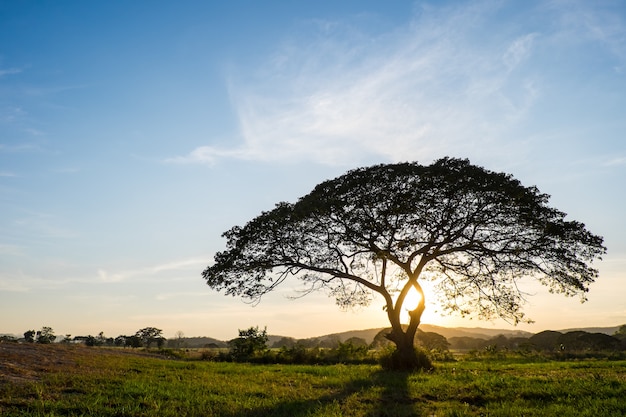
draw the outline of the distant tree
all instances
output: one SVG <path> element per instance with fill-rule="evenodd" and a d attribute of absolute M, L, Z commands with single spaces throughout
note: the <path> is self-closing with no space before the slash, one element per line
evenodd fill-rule
<path fill-rule="evenodd" d="M 491 172 L 461 159 L 443 158 L 428 166 L 411 163 L 380 165 L 353 170 L 335 179 L 324 182 L 294 204 L 283 202 L 270 211 L 262 213 L 242 227 L 237 226 L 224 233 L 227 240 L 226 250 L 215 255 L 214 263 L 204 270 L 203 276 L 209 286 L 230 295 L 248 298 L 256 302 L 291 276 L 301 279 L 310 291 L 325 290 L 344 308 L 369 304 L 375 294 L 381 297 L 392 329 L 387 336 L 397 347 L 396 357 L 391 363 L 399 368 L 414 369 L 422 367 L 412 344 L 426 304 L 422 282 L 433 281 L 445 310 L 466 315 L 475 313 L 482 318 L 501 317 L 513 322 L 528 321 L 521 309 L 526 299 L 518 284 L 524 278 L 536 279 L 552 291 L 570 296 L 579 295 L 583 301 L 590 285 L 598 276 L 598 271 L 590 265 L 606 252 L 602 238 L 589 232 L 582 223 L 565 220 L 566 214 L 547 205 L 550 196 L 540 193 L 536 187 L 526 187 L 508 174 Z M 402 327 L 401 316 L 407 295 L 413 290 L 421 295 L 421 301 L 409 314 L 408 326 Z"/>
<path fill-rule="evenodd" d="M 268 337 L 266 327 L 264 330 L 260 331 L 258 327 L 251 327 L 246 330 L 239 330 L 239 337 L 234 339 L 229 342 L 230 352 L 232 356 L 235 360 L 245 360 L 253 357 L 267 350 L 267 343 L 269 339 Z"/>
<path fill-rule="evenodd" d="M 52 328 L 50 327 L 44 326 L 41 330 L 37 332 L 36 337 L 37 343 L 44 344 L 49 344 L 54 342 L 56 338 L 56 337 Z"/>
<path fill-rule="evenodd" d="M 297 344 L 297 340 L 295 338 L 287 337 L 282 337 L 282 338 L 276 341 L 272 344 L 272 348 L 282 348 L 284 347 L 289 348 L 293 347 Z"/>
<path fill-rule="evenodd" d="M 441 352 L 445 352 L 449 350 L 450 344 L 444 336 L 439 334 L 435 332 L 418 332 L 417 337 L 418 343 L 428 350 Z"/>
<path fill-rule="evenodd" d="M 162 330 L 154 327 L 147 327 L 137 331 L 135 335 L 138 338 L 142 341 L 142 344 L 148 348 L 150 348 L 152 344 L 156 342 L 160 348 L 164 344 L 164 339 L 162 336 Z"/>
<path fill-rule="evenodd" d="M 345 344 L 349 344 L 355 347 L 364 347 L 368 346 L 368 344 L 365 339 L 358 337 L 351 337 L 342 342 Z"/>
<path fill-rule="evenodd" d="M 179 331 L 176 332 L 175 337 L 176 340 L 175 341 L 176 347 L 179 348 L 183 347 L 184 343 L 184 332 L 179 330 Z"/>
<path fill-rule="evenodd" d="M 530 342 L 528 337 L 509 337 L 508 340 L 508 344 L 509 348 L 514 349 L 518 349 L 523 351 L 527 351 L 531 350 L 532 346 Z"/>
<path fill-rule="evenodd" d="M 535 334 L 529 338 L 529 342 L 538 350 L 552 350 L 560 348 L 560 342 L 559 340 L 563 334 L 557 331 L 546 330 L 539 333 Z"/>
<path fill-rule="evenodd" d="M 620 340 L 614 337 L 601 333 L 591 333 L 583 331 L 572 331 L 564 334 L 559 337 L 558 342 L 564 351 L 570 352 L 585 351 L 595 351 L 614 350 L 619 348 L 620 344 Z"/>
<path fill-rule="evenodd" d="M 619 327 L 619 329 L 614 333 L 614 337 L 615 337 L 621 340 L 626 340 L 626 324 L 624 324 Z"/>
<path fill-rule="evenodd" d="M 464 336 L 458 337 L 450 337 L 448 340 L 452 349 L 463 350 L 478 350 L 486 348 L 490 344 L 487 340 L 480 338 Z"/>
<path fill-rule="evenodd" d="M 580 336 L 579 340 L 585 345 L 585 349 L 595 351 L 609 351 L 619 349 L 621 344 L 620 339 L 603 333 L 599 333 L 588 333 Z"/>
<path fill-rule="evenodd" d="M 321 348 L 336 348 L 340 345 L 341 341 L 339 337 L 335 335 L 329 337 L 323 338 L 319 341 L 317 345 Z"/>
<path fill-rule="evenodd" d="M 85 345 L 90 347 L 99 346 L 100 346 L 99 340 L 95 337 L 91 335 L 88 335 L 85 340 Z"/>
<path fill-rule="evenodd" d="M 66 334 L 63 339 L 62 342 L 64 344 L 70 344 L 72 340 L 71 334 Z"/>
<path fill-rule="evenodd" d="M 393 343 L 387 338 L 387 336 L 391 329 L 387 328 L 380 331 L 375 335 L 373 340 L 371 344 L 370 343 L 370 348 L 375 349 L 380 349 L 384 348 L 388 346 Z"/>
<path fill-rule="evenodd" d="M 34 343 L 35 341 L 36 331 L 34 330 L 29 330 L 23 333 L 25 342 L 30 343 Z"/>
<path fill-rule="evenodd" d="M 134 336 L 125 336 L 124 338 L 126 347 L 138 348 L 143 346 L 143 342 L 142 338 L 136 335 L 132 335 Z"/>
<path fill-rule="evenodd" d="M 493 337 L 489 339 L 489 345 L 494 346 L 498 349 L 509 348 L 509 341 L 507 337 L 502 334 Z"/>
<path fill-rule="evenodd" d="M 127 337 L 122 335 L 118 335 L 114 340 L 114 345 L 118 347 L 122 347 L 126 346 L 126 341 Z"/>

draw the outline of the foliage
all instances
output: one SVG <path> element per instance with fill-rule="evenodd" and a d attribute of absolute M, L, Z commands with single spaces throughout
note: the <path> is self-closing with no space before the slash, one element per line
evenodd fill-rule
<path fill-rule="evenodd" d="M 598 271 L 590 265 L 606 251 L 601 237 L 591 234 L 582 223 L 565 220 L 565 213 L 548 206 L 548 196 L 534 187 L 526 187 L 509 175 L 488 171 L 465 160 L 444 158 L 428 166 L 411 163 L 380 165 L 353 170 L 342 176 L 322 183 L 295 203 L 278 203 L 275 209 L 263 213 L 242 227 L 236 226 L 223 234 L 227 239 L 227 250 L 216 254 L 214 264 L 204 270 L 203 275 L 208 285 L 229 295 L 246 297 L 256 302 L 292 275 L 303 281 L 307 291 L 326 290 L 342 308 L 368 304 L 375 293 L 382 297 L 392 330 L 388 336 L 405 355 L 413 353 L 413 342 L 425 305 L 421 283 L 425 280 L 433 280 L 445 309 L 464 315 L 474 313 L 483 318 L 500 317 L 516 322 L 527 320 L 521 308 L 525 299 L 517 284 L 525 277 L 535 278 L 552 291 L 570 296 L 579 295 L 583 301 L 590 284 L 598 277 Z M 400 319 L 403 302 L 412 288 L 422 295 L 422 301 L 410 314 L 409 325 L 403 329 Z"/>
<path fill-rule="evenodd" d="M 52 328 L 50 327 L 45 326 L 39 331 L 37 331 L 36 335 L 36 339 L 37 343 L 44 344 L 49 344 L 54 342 L 56 338 L 56 337 Z"/>
<path fill-rule="evenodd" d="M 229 341 L 230 353 L 235 361 L 246 361 L 260 355 L 267 350 L 268 337 L 266 328 L 261 332 L 257 326 L 244 330 L 239 329 L 239 337 Z"/>
<path fill-rule="evenodd" d="M 135 337 L 141 340 L 141 345 L 145 346 L 148 348 L 150 348 L 152 344 L 156 342 L 159 348 L 161 348 L 165 342 L 165 338 L 162 337 L 162 330 L 154 327 L 147 327 L 136 331 Z M 135 340 L 132 341 L 135 342 Z"/>
<path fill-rule="evenodd" d="M 383 369 L 388 370 L 419 370 L 430 371 L 434 370 L 434 366 L 428 354 L 424 349 L 417 347 L 413 347 L 413 354 L 408 355 L 392 346 L 389 346 L 380 357 L 379 361 Z"/>
<path fill-rule="evenodd" d="M 34 330 L 29 330 L 23 333 L 25 341 L 25 342 L 30 343 L 34 343 L 35 341 L 36 331 Z"/>
<path fill-rule="evenodd" d="M 271 347 L 274 348 L 281 348 L 285 347 L 290 348 L 295 346 L 298 342 L 295 338 L 287 337 L 282 337 L 282 338 L 274 342 Z"/>

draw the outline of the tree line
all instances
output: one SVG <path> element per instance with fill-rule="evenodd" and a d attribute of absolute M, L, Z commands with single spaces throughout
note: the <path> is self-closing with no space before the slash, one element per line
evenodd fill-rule
<path fill-rule="evenodd" d="M 215 361 L 303 363 L 334 363 L 371 362 L 383 352 L 391 352 L 393 343 L 385 336 L 390 329 L 381 329 L 370 343 L 360 337 L 351 337 L 341 342 L 340 337 L 301 339 L 283 337 L 270 344 L 266 328 L 261 331 L 258 326 L 238 331 L 240 336 L 226 342 L 203 345 L 202 358 Z M 449 360 L 453 358 L 452 352 L 465 352 L 471 355 L 513 352 L 525 354 L 536 352 L 549 355 L 570 356 L 587 355 L 604 352 L 626 352 L 626 323 L 612 335 L 579 331 L 562 332 L 554 331 L 543 331 L 528 337 L 508 337 L 500 335 L 487 339 L 474 337 L 445 337 L 437 333 L 418 330 L 413 345 L 429 360 Z M 162 336 L 162 330 L 154 327 L 146 327 L 129 336 L 106 337 L 102 331 L 96 336 L 72 336 L 68 334 L 59 339 L 51 327 L 45 326 L 38 331 L 28 329 L 20 340 L 10 336 L 0 336 L 0 341 L 47 344 L 54 343 L 70 344 L 79 343 L 93 347 L 101 346 L 131 348 L 185 349 L 190 347 L 181 331 L 177 332 L 176 337 L 169 340 Z M 201 338 L 187 338 L 192 340 Z"/>
<path fill-rule="evenodd" d="M 91 335 L 83 336 L 73 336 L 67 333 L 59 338 L 51 327 L 47 326 L 43 326 L 40 331 L 28 330 L 23 333 L 23 338 L 17 338 L 6 335 L 0 336 L 0 341 L 7 341 L 44 344 L 59 343 L 67 344 L 76 343 L 80 343 L 91 346 L 129 347 L 136 348 L 143 347 L 150 348 L 154 346 L 162 348 L 167 340 L 162 334 L 162 330 L 154 327 L 150 327 L 142 328 L 132 335 L 120 335 L 114 338 L 105 336 L 103 331 L 96 336 Z"/>

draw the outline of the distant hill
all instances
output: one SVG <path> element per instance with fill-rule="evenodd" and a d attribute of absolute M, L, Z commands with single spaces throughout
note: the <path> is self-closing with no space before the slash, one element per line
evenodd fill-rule
<path fill-rule="evenodd" d="M 185 337 L 180 340 L 180 347 L 189 348 L 195 348 L 216 347 L 223 348 L 228 347 L 227 343 L 224 341 L 209 337 Z M 168 339 L 168 346 L 173 347 L 178 347 L 176 346 L 169 346 L 173 344 L 177 346 L 178 340 L 176 339 Z"/>
<path fill-rule="evenodd" d="M 419 328 L 424 331 L 437 333 L 447 338 L 454 337 L 469 337 L 485 339 L 489 339 L 495 336 L 502 335 L 509 337 L 529 337 L 533 335 L 533 333 L 520 330 L 504 329 L 497 329 L 474 327 L 475 328 L 463 327 L 458 327 L 450 328 L 433 325 L 423 324 Z"/>
<path fill-rule="evenodd" d="M 475 327 L 454 327 L 452 328 L 427 324 L 423 324 L 418 328 L 425 332 L 432 332 L 437 333 L 449 339 L 455 337 L 467 337 L 487 340 L 499 335 L 503 335 L 508 338 L 517 337 L 529 338 L 535 333 L 520 330 L 510 329 L 498 329 Z M 386 328 L 382 327 L 359 330 L 353 330 L 307 338 L 300 340 L 320 342 L 327 340 L 336 340 L 343 342 L 354 337 L 364 339 L 368 344 L 372 342 L 377 334 Z M 222 348 L 228 347 L 227 341 L 224 341 L 209 337 L 187 337 L 182 339 L 182 346 L 189 348 L 201 348 L 211 346 L 216 346 Z M 612 335 L 618 330 L 620 326 L 613 326 L 611 327 L 599 327 L 577 328 L 558 330 L 561 333 L 566 333 L 572 331 L 584 331 L 590 333 L 600 333 Z M 288 336 L 278 335 L 268 335 L 268 345 L 271 346 L 276 342 L 284 338 L 297 339 Z M 167 343 L 173 343 L 174 339 L 170 339 Z"/>
<path fill-rule="evenodd" d="M 463 327 L 451 328 L 427 324 L 423 324 L 419 327 L 422 331 L 437 333 L 447 338 L 454 337 L 468 337 L 485 339 L 489 339 L 498 335 L 503 335 L 507 337 L 530 337 L 534 333 L 518 330 L 503 329 L 473 328 L 467 328 Z M 364 339 L 367 343 L 371 343 L 376 335 L 385 328 L 382 327 L 363 330 L 353 330 L 339 333 L 335 333 L 306 339 L 307 340 L 316 340 L 337 339 L 342 342 L 350 338 L 355 337 Z"/>
<path fill-rule="evenodd" d="M 613 336 L 615 333 L 621 326 L 614 326 L 612 327 L 597 327 L 577 328 L 573 328 L 561 330 L 558 330 L 559 332 L 564 333 L 575 331 L 584 331 L 590 333 L 601 333 Z"/>

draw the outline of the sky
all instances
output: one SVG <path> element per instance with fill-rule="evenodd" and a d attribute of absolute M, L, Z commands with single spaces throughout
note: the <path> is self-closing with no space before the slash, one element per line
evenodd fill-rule
<path fill-rule="evenodd" d="M 209 289 L 200 274 L 225 245 L 222 232 L 248 221 L 281 201 L 294 202 L 318 184 L 359 166 L 406 161 L 428 164 L 444 156 L 465 158 L 490 170 L 510 173 L 524 184 L 551 195 L 550 203 L 604 238 L 609 253 L 596 265 L 601 275 L 591 287 L 587 302 L 548 293 L 546 288 L 528 282 L 529 299 L 523 311 L 536 322 L 516 326 L 528 332 L 626 324 L 626 4 L 621 1 L 325 1 L 180 1 L 65 1 L 0 1 L 0 332 L 21 335 L 28 330 L 51 326 L 57 335 L 125 335 L 149 326 L 162 329 L 164 335 L 208 336 L 227 341 L 251 326 L 267 327 L 268 333 L 302 338 L 356 329 L 383 327 L 388 323 L 379 298 L 368 308 L 343 312 L 323 293 L 295 299 L 298 281 L 287 282 L 255 306 Z M 510 323 L 439 315 L 435 304 L 428 305 L 422 322 L 446 326 L 511 328 Z"/>

